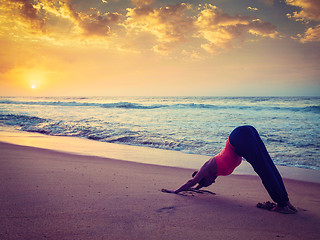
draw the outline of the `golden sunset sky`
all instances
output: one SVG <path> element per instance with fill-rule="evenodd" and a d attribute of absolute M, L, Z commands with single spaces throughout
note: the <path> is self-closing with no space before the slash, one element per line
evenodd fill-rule
<path fill-rule="evenodd" d="M 187 1 L 165 0 L 70 0 L 66 1 L 46 0 L 0 0 L 0 96 L 7 96 L 142 96 L 194 95 L 217 96 L 320 96 L 320 0 L 231 0 L 203 1 L 191 0 Z"/>

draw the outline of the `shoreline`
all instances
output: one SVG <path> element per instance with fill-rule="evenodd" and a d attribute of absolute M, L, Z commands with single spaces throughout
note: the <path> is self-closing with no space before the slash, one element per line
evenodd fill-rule
<path fill-rule="evenodd" d="M 13 128 L 0 126 L 0 142 L 3 142 L 18 145 L 52 150 L 79 155 L 88 156 L 94 156 L 135 162 L 140 163 L 188 169 L 199 169 L 205 161 L 206 161 L 211 157 L 202 155 L 184 153 L 177 151 L 167 150 L 138 146 L 134 146 L 102 142 L 74 137 L 60 136 L 51 136 L 38 133 L 19 131 Z M 283 178 L 285 178 L 309 182 L 320 183 L 320 171 L 296 167 L 276 165 Z M 250 164 L 244 160 L 241 163 L 232 174 L 241 175 L 256 175 Z"/>
<path fill-rule="evenodd" d="M 134 240 L 143 239 L 158 240 L 163 239 L 174 240 L 209 239 L 214 238 L 219 240 L 240 239 L 267 240 L 274 239 L 307 240 L 320 239 L 320 230 L 318 226 L 320 221 L 319 194 L 320 184 L 287 179 L 284 180 L 291 202 L 300 211 L 292 216 L 259 209 L 255 207 L 256 203 L 271 200 L 258 177 L 251 175 L 234 175 L 218 178 L 216 183 L 206 189 L 217 195 L 196 193 L 176 194 L 161 193 L 161 188 L 176 189 L 190 177 L 192 170 L 175 167 L 171 167 L 124 161 L 94 156 L 87 156 L 32 147 L 15 145 L 7 143 L 0 143 L 0 234 L 0 239 L 12 240 L 29 239 L 97 239 L 116 240 L 121 239 Z"/>

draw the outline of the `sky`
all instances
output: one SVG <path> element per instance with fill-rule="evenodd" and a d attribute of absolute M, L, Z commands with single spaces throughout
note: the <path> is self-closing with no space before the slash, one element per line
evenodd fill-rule
<path fill-rule="evenodd" d="M 0 96 L 320 96 L 320 0 L 218 0 L 214 1 L 194 0 L 177 1 L 173 0 L 62 0 L 0 0 Z"/>

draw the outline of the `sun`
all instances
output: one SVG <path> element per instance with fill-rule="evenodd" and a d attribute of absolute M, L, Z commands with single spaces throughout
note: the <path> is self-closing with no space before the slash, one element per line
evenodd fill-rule
<path fill-rule="evenodd" d="M 28 89 L 31 90 L 37 90 L 41 88 L 45 79 L 45 71 L 41 70 L 33 69 L 27 69 L 24 73 L 23 75 L 25 79 L 27 84 L 26 87 L 30 88 Z"/>

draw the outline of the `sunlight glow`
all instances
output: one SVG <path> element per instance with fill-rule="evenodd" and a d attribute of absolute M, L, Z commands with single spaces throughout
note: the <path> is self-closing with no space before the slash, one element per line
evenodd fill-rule
<path fill-rule="evenodd" d="M 318 0 L 288 0 L 276 5 L 274 0 L 259 0 L 260 4 L 253 4 L 254 1 L 191 1 L 131 0 L 51 1 L 47 0 L 27 1 L 0 0 L 0 95 L 6 95 L 95 96 L 99 95 L 158 96 L 199 96 L 207 95 L 230 96 L 266 95 L 271 96 L 286 95 L 320 95 L 319 66 L 320 28 L 319 7 Z"/>
<path fill-rule="evenodd" d="M 29 86 L 29 89 L 35 90 L 42 86 L 46 78 L 43 70 L 35 69 L 28 69 L 30 70 L 26 70 L 26 71 L 23 75 Z"/>

